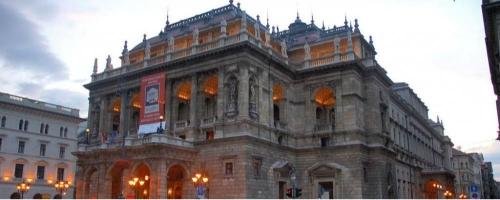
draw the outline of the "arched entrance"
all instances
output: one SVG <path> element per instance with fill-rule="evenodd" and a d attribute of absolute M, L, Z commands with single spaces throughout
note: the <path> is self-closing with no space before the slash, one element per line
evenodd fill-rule
<path fill-rule="evenodd" d="M 20 193 L 16 192 L 15 192 L 10 195 L 10 199 L 21 199 L 21 197 Z"/>
<path fill-rule="evenodd" d="M 186 177 L 186 173 L 183 167 L 177 164 L 172 166 L 168 169 L 167 178 L 168 176 L 167 183 L 167 198 L 170 199 L 179 199 L 183 197 L 183 181 L 184 183 Z"/>
<path fill-rule="evenodd" d="M 123 185 L 123 171 L 129 166 L 129 162 L 122 160 L 116 162 L 110 170 L 108 175 L 110 176 L 111 180 L 111 197 L 112 199 L 116 199 L 123 196 L 124 189 L 125 185 Z"/>
<path fill-rule="evenodd" d="M 42 194 L 38 193 L 36 193 L 33 197 L 33 199 L 42 199 L 43 198 Z"/>
<path fill-rule="evenodd" d="M 136 179 L 140 181 L 139 182 L 143 181 L 143 183 L 142 184 L 138 184 L 134 186 L 128 186 L 133 188 L 135 198 L 140 198 L 145 199 L 149 198 L 150 190 L 150 182 L 152 177 L 150 175 L 150 168 L 144 163 L 140 163 L 135 169 L 133 173 L 132 179 Z"/>
<path fill-rule="evenodd" d="M 94 167 L 87 171 L 84 181 L 84 198 L 90 199 L 94 199 L 98 198 L 97 193 L 98 195 L 98 189 L 99 185 L 98 180 L 98 175 L 97 168 Z"/>

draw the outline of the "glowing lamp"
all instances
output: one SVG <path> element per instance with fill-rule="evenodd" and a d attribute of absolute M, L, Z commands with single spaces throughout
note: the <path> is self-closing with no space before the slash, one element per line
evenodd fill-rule
<path fill-rule="evenodd" d="M 202 181 L 205 183 L 207 183 L 208 182 L 208 178 L 207 177 L 203 177 Z"/>

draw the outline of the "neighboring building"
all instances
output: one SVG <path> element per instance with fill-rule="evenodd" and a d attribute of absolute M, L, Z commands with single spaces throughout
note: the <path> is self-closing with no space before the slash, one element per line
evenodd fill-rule
<path fill-rule="evenodd" d="M 455 172 L 455 193 L 459 198 L 461 194 L 462 195 L 468 198 L 473 198 L 475 199 L 482 198 L 482 180 L 481 167 L 483 164 L 483 158 L 481 154 L 475 153 L 465 153 L 457 149 L 453 149 L 452 165 Z"/>
<path fill-rule="evenodd" d="M 498 188 L 495 180 L 494 180 L 492 164 L 491 162 L 484 162 L 482 166 L 482 178 L 483 184 L 483 196 L 481 196 L 485 199 L 496 199 L 500 198 L 500 196 L 498 196 Z"/>
<path fill-rule="evenodd" d="M 284 31 L 262 24 L 259 17 L 252 18 L 230 0 L 230 4 L 172 24 L 168 22 L 159 35 L 145 40 L 129 51 L 126 42 L 123 50 L 121 67 L 114 69 L 108 56 L 105 70 L 99 73 L 95 62 L 91 83 L 84 85 L 89 91 L 89 137 L 78 147 L 77 198 L 112 198 L 137 196 L 147 198 L 285 198 L 286 189 L 294 186 L 302 189 L 302 198 L 443 198 L 446 191 L 454 191 L 453 172 L 451 167 L 452 143 L 444 133 L 443 122 L 429 120 L 428 109 L 406 83 L 394 83 L 375 59 L 376 52 L 371 37 L 367 41 L 361 32 L 356 19 L 351 27 L 346 19 L 343 25 L 327 30 L 314 24 L 314 19 L 307 25 L 299 17 Z M 198 172 L 207 177 L 208 190 L 196 189 L 190 179 Z M 146 123 L 146 114 L 160 112 L 153 121 Z M 134 178 L 140 178 L 145 185 L 132 187 Z"/>
<path fill-rule="evenodd" d="M 500 23 L 500 0 L 483 0 L 482 3 L 483 20 L 485 28 L 485 37 L 486 47 L 489 64 L 491 79 L 493 87 L 494 92 L 497 97 L 496 103 L 497 107 L 497 118 L 499 125 L 500 130 L 500 97 L 499 99 L 500 91 L 500 40 L 500 31 L 499 27 Z M 500 131 L 498 137 L 497 139 L 500 140 Z"/>
<path fill-rule="evenodd" d="M 20 182 L 24 181 L 31 184 L 31 188 L 28 192 L 24 194 L 24 198 L 34 198 L 38 194 L 46 198 L 53 198 L 58 192 L 54 189 L 54 184 L 59 180 L 70 181 L 72 184 L 75 179 L 74 174 L 76 158 L 70 153 L 76 150 L 76 132 L 79 124 L 82 120 L 79 116 L 79 110 L 65 107 L 4 93 L 0 93 L 0 117 L 1 121 L 0 128 L 0 198 L 10 198 L 12 194 L 17 191 L 16 186 Z M 70 194 L 72 198 L 72 188 L 67 194 Z"/>

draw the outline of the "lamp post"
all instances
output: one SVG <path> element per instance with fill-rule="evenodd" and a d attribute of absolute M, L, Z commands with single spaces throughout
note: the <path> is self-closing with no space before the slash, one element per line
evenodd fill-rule
<path fill-rule="evenodd" d="M 159 133 L 163 134 L 163 132 L 162 123 L 164 118 L 163 115 L 160 115 L 160 122 Z"/>
<path fill-rule="evenodd" d="M 208 198 L 208 187 L 207 189 L 209 178 L 205 175 L 200 174 L 202 173 L 196 173 L 194 177 L 191 178 L 194 186 L 195 186 L 196 196 L 196 197 L 200 199 L 203 198 Z"/>
<path fill-rule="evenodd" d="M 434 189 L 435 187 L 436 193 L 436 199 L 439 199 L 439 190 L 442 190 L 443 188 L 443 186 L 438 183 L 435 183 L 431 186 L 433 186 Z"/>
<path fill-rule="evenodd" d="M 129 186 L 130 185 L 134 192 L 135 198 L 144 198 L 147 196 L 148 192 L 146 188 L 145 189 L 146 184 L 149 180 L 149 176 L 145 174 L 144 179 L 143 179 L 136 177 L 135 177 L 128 181 Z M 142 189 L 142 194 L 141 192 Z"/>
<path fill-rule="evenodd" d="M 88 128 L 85 129 L 86 135 L 86 143 L 89 144 L 90 144 L 90 129 Z"/>
<path fill-rule="evenodd" d="M 57 191 L 61 198 L 62 198 L 62 196 L 66 194 L 66 192 L 70 187 L 70 183 L 67 181 L 61 181 L 63 180 L 56 182 L 54 185 L 55 190 Z"/>
<path fill-rule="evenodd" d="M 21 194 L 21 200 L 23 197 L 24 193 L 28 192 L 30 188 L 30 184 L 29 183 L 25 183 L 23 180 L 21 183 L 17 184 L 16 189 L 17 187 L 17 191 Z"/>

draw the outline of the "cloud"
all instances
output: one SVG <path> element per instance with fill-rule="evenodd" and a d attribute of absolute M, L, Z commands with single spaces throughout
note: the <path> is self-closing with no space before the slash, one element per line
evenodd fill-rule
<path fill-rule="evenodd" d="M 2 27 L 2 31 L 0 31 L 0 57 L 3 61 L 3 67 L 14 68 L 32 72 L 36 78 L 40 78 L 44 80 L 49 80 L 53 78 L 64 79 L 68 77 L 67 69 L 61 60 L 60 60 L 50 51 L 46 42 L 46 38 L 41 34 L 37 25 L 31 21 L 24 15 L 15 8 L 6 4 L 6 2 L 0 2 L 0 27 Z"/>

